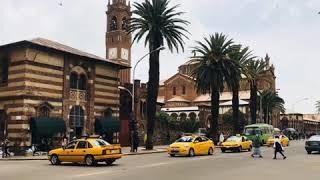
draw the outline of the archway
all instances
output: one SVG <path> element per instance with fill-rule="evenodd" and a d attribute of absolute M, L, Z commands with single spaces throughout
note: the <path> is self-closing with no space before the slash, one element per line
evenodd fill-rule
<path fill-rule="evenodd" d="M 5 137 L 6 124 L 7 118 L 6 112 L 4 110 L 0 110 L 0 141 L 3 141 Z"/>
<path fill-rule="evenodd" d="M 177 120 L 178 118 L 178 114 L 177 113 L 173 113 L 169 116 L 171 116 L 173 120 Z"/>
<path fill-rule="evenodd" d="M 197 116 L 196 113 L 192 112 L 188 115 L 189 120 L 196 121 L 197 120 Z"/>
<path fill-rule="evenodd" d="M 187 119 L 187 114 L 185 113 L 180 113 L 179 118 L 180 116 L 180 121 L 186 121 Z"/>

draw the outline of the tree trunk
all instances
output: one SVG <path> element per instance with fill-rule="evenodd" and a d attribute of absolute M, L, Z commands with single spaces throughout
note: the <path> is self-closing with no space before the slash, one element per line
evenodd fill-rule
<path fill-rule="evenodd" d="M 240 133 L 240 129 L 239 116 L 239 88 L 235 88 L 234 90 L 233 88 L 232 106 L 233 114 L 233 126 L 234 134 Z"/>
<path fill-rule="evenodd" d="M 264 123 L 267 123 L 268 114 L 267 109 L 268 108 L 264 109 Z"/>
<path fill-rule="evenodd" d="M 254 124 L 256 123 L 257 107 L 257 86 L 255 82 L 256 81 L 252 82 L 251 81 L 250 87 L 251 85 L 250 92 L 250 107 L 251 119 L 251 123 Z"/>
<path fill-rule="evenodd" d="M 220 95 L 219 91 L 216 90 L 212 90 L 211 97 L 211 116 L 212 116 L 210 124 L 210 132 L 209 132 L 211 137 L 215 139 L 214 140 L 218 137 L 218 129 L 219 111 Z"/>
<path fill-rule="evenodd" d="M 146 149 L 148 150 L 152 150 L 153 148 L 153 138 L 156 114 L 157 99 L 158 95 L 159 85 L 159 51 L 157 51 L 150 54 L 149 65 L 149 79 L 147 89 L 147 132 Z M 150 45 L 150 52 L 159 47 L 152 48 Z"/>

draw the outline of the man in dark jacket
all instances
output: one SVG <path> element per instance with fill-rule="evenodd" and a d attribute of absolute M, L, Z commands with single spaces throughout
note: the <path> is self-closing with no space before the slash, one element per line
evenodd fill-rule
<path fill-rule="evenodd" d="M 274 158 L 272 159 L 277 159 L 277 153 L 280 153 L 283 157 L 283 159 L 286 159 L 286 157 L 283 153 L 283 148 L 281 143 L 279 139 L 279 136 L 275 136 L 275 140 L 274 144 L 273 148 L 274 146 Z"/>

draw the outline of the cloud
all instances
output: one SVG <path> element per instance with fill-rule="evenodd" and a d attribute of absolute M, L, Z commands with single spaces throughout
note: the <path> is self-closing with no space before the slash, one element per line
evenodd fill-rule
<path fill-rule="evenodd" d="M 320 99 L 320 85 L 315 81 L 320 63 L 318 59 L 320 38 L 319 34 L 320 24 L 320 17 L 317 13 L 320 9 L 320 0 L 270 0 L 266 1 L 256 0 L 172 0 L 171 4 L 181 4 L 181 11 L 187 12 L 183 17 L 192 23 L 188 28 L 191 33 L 190 38 L 186 42 L 186 51 L 182 53 L 172 53 L 167 50 L 161 53 L 161 79 L 165 79 L 176 73 L 178 66 L 185 62 L 191 54 L 189 48 L 195 45 L 194 40 L 200 40 L 205 36 L 217 32 L 223 32 L 233 38 L 235 41 L 251 47 L 257 56 L 264 56 L 268 51 L 276 68 L 277 84 L 280 89 L 280 95 L 284 97 L 287 103 L 289 110 L 294 102 L 306 96 L 311 99 L 295 105 L 295 109 L 304 112 L 314 112 L 314 102 Z M 106 16 L 107 0 L 57 0 L 46 1 L 40 0 L 2 0 L 0 8 L 0 20 L 1 24 L 0 33 L 0 45 L 24 39 L 30 39 L 39 36 L 60 42 L 82 50 L 105 57 L 105 46 Z M 143 43 L 134 44 L 132 58 L 134 64 L 139 57 L 147 53 Z M 136 77 L 146 81 L 148 76 L 148 64 L 147 59 L 138 67 Z M 63 6 L 59 6 L 59 1 L 63 1 Z M 143 0 L 135 0 L 132 2 L 140 2 Z"/>

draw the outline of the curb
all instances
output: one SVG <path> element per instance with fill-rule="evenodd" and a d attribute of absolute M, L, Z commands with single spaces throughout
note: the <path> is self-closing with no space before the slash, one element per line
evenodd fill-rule
<path fill-rule="evenodd" d="M 18 158 L 12 158 L 8 159 L 4 158 L 6 159 L 0 159 L 0 161 L 39 161 L 48 160 L 48 158 L 22 158 L 24 159 Z M 159 150 L 157 151 L 146 152 L 132 153 L 123 153 L 123 156 L 131 156 L 140 155 L 151 154 L 164 153 L 168 151 L 166 150 Z"/>

